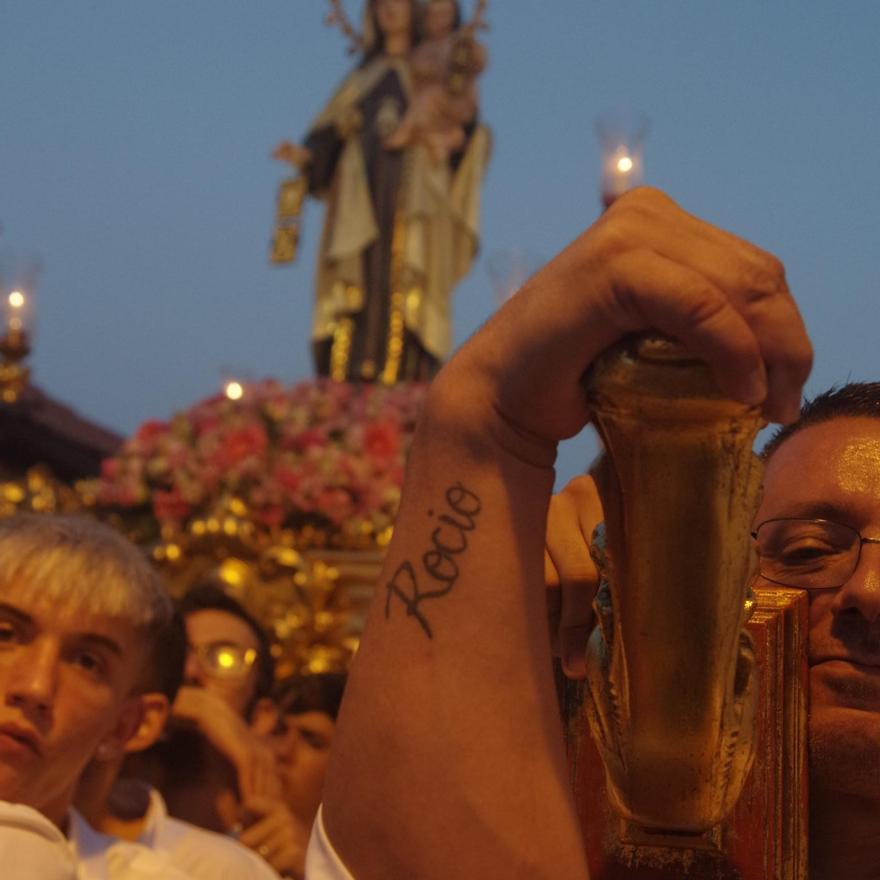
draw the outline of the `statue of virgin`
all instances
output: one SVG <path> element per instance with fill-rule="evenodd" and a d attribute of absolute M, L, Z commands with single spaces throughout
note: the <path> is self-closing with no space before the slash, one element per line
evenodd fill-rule
<path fill-rule="evenodd" d="M 394 147 L 386 143 L 404 117 L 411 101 L 410 55 L 420 41 L 420 9 L 416 0 L 367 0 L 363 33 L 359 38 L 361 58 L 311 126 L 302 145 L 282 141 L 272 155 L 299 168 L 306 177 L 310 193 L 326 202 L 326 215 L 318 258 L 316 299 L 312 335 L 316 372 L 338 380 L 395 382 L 430 380 L 451 349 L 451 293 L 470 266 L 477 249 L 480 185 L 489 150 L 489 131 L 474 118 L 467 123 L 465 142 L 442 163 L 433 162 L 423 143 Z"/>

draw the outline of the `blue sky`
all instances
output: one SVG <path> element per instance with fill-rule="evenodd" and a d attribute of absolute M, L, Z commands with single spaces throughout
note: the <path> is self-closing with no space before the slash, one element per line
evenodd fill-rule
<path fill-rule="evenodd" d="M 267 156 L 281 137 L 299 137 L 350 64 L 340 35 L 322 24 L 326 4 L 317 0 L 5 0 L 0 15 L 0 268 L 8 278 L 16 267 L 40 261 L 34 381 L 94 420 L 127 434 L 146 418 L 163 418 L 216 390 L 224 373 L 293 380 L 311 375 L 308 346 L 314 247 L 320 225 L 320 206 L 309 204 L 301 259 L 294 267 L 270 268 L 266 257 L 277 184 L 284 170 Z M 495 150 L 484 189 L 483 255 L 455 295 L 455 336 L 460 343 L 489 316 L 496 302 L 486 267 L 492 255 L 514 249 L 548 259 L 596 217 L 599 148 L 592 121 L 607 106 L 626 102 L 651 116 L 652 130 L 646 146 L 646 177 L 692 211 L 754 241 L 782 257 L 815 343 L 817 361 L 808 390 L 816 392 L 837 381 L 880 377 L 876 354 L 880 282 L 880 5 L 865 0 L 777 2 L 694 0 L 495 0 L 490 6 L 490 66 L 481 85 L 484 117 L 494 129 Z M 593 452 L 591 440 L 566 443 L 560 459 L 560 480 L 573 475 Z M 347 0 L 354 18 L 361 3 Z"/>

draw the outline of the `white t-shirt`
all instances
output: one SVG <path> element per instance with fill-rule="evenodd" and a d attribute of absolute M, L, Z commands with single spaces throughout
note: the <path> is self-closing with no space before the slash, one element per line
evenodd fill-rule
<path fill-rule="evenodd" d="M 322 817 L 322 807 L 319 807 L 312 830 L 307 851 L 305 865 L 305 880 L 354 880 L 353 876 L 348 871 L 335 851 L 327 836 Z"/>
<path fill-rule="evenodd" d="M 75 856 L 62 832 L 47 818 L 31 807 L 0 801 L 0 873 L 5 880 L 77 880 L 77 865 Z"/>
<path fill-rule="evenodd" d="M 80 860 L 89 870 L 81 880 L 137 880 L 154 866 L 159 872 L 152 877 L 187 878 L 191 880 L 278 880 L 278 875 L 261 857 L 237 841 L 168 816 L 166 805 L 158 792 L 151 788 L 149 806 L 144 830 L 136 843 L 124 843 L 115 838 L 95 832 L 80 816 L 72 812 L 71 839 L 75 837 L 79 846 L 86 845 L 90 858 L 80 851 Z M 133 851 L 141 851 L 141 857 L 137 860 Z M 108 867 L 99 867 L 103 857 Z"/>
<path fill-rule="evenodd" d="M 144 845 L 121 840 L 94 830 L 79 813 L 70 809 L 69 844 L 78 864 L 77 880 L 193 880 L 187 873 L 175 867 L 166 854 L 154 852 Z"/>
<path fill-rule="evenodd" d="M 147 823 L 138 841 L 153 850 L 168 853 L 173 864 L 183 869 L 194 880 L 278 880 L 278 875 L 272 867 L 255 852 L 232 838 L 200 828 L 184 821 L 170 817 L 164 801 L 158 791 L 151 789 Z"/>

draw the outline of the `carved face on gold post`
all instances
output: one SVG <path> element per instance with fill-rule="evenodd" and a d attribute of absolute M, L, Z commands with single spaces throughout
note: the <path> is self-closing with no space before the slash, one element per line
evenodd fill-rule
<path fill-rule="evenodd" d="M 781 518 L 822 519 L 839 523 L 858 533 L 862 541 L 851 573 L 842 585 L 810 590 L 809 662 L 810 666 L 810 745 L 811 789 L 838 792 L 877 800 L 876 774 L 865 770 L 880 765 L 880 545 L 871 541 L 880 537 L 880 419 L 865 417 L 839 417 L 804 428 L 785 440 L 766 465 L 764 496 L 755 523 Z M 819 539 L 811 539 L 811 545 L 803 547 L 805 553 L 826 553 L 826 548 L 812 545 Z"/>

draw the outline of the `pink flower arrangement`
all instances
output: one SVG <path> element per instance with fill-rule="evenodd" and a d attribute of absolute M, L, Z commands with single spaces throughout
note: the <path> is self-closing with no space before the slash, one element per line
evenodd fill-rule
<path fill-rule="evenodd" d="M 173 416 L 169 422 L 147 421 L 123 446 L 117 456 L 103 463 L 101 476 L 90 486 L 98 508 L 149 510 L 161 530 L 186 528 L 192 521 L 224 514 L 233 499 L 260 527 L 300 529 L 309 525 L 334 537 L 333 543 L 347 544 L 352 536 L 375 538 L 393 523 L 400 495 L 406 456 L 425 389 L 425 385 L 359 386 L 320 380 L 285 387 L 275 380 L 246 384 L 243 397 L 235 402 L 219 394 Z"/>

